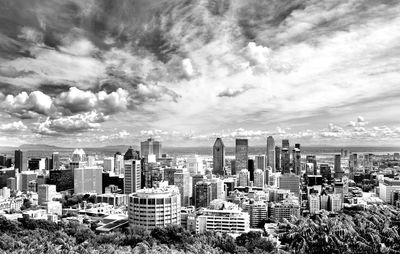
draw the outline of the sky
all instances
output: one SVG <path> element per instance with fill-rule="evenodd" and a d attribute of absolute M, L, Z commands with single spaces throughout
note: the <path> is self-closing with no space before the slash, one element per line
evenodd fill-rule
<path fill-rule="evenodd" d="M 150 137 L 161 140 L 165 146 L 197 146 L 212 145 L 216 137 L 221 137 L 228 146 L 233 145 L 236 137 L 248 137 L 250 145 L 265 145 L 267 135 L 272 135 L 279 143 L 284 137 L 304 145 L 325 146 L 400 146 L 400 0 L 246 0 L 118 0 L 0 0 L 0 145 L 15 146 L 28 143 L 75 147 L 135 144 Z"/>

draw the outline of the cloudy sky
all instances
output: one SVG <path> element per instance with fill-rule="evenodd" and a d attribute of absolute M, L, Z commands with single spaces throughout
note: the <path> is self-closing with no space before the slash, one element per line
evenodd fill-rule
<path fill-rule="evenodd" d="M 394 146 L 400 144 L 400 1 L 394 0 L 181 0 L 86 0 L 0 0 L 0 145 L 19 145 L 25 143 L 42 143 L 63 146 L 98 146 L 120 144 L 134 144 L 150 136 L 160 139 L 167 146 L 211 145 L 217 136 L 221 136 L 227 145 L 232 145 L 234 137 L 249 137 L 251 146 L 265 144 L 265 136 L 272 135 L 278 139 L 287 138 L 305 145 L 371 145 Z"/>

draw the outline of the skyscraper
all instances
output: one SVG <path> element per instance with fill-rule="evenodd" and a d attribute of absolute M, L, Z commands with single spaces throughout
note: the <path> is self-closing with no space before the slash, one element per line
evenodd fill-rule
<path fill-rule="evenodd" d="M 254 181 L 254 175 L 255 165 L 254 165 L 255 163 L 253 159 L 249 159 L 248 162 L 248 169 L 249 173 L 250 181 Z"/>
<path fill-rule="evenodd" d="M 254 172 L 254 179 L 253 184 L 255 187 L 259 187 L 263 188 L 265 184 L 265 174 L 264 170 L 260 169 L 256 169 Z"/>
<path fill-rule="evenodd" d="M 57 152 L 53 152 L 52 155 L 52 161 L 51 170 L 58 170 L 60 166 L 60 164 L 59 153 Z"/>
<path fill-rule="evenodd" d="M 213 173 L 217 175 L 224 175 L 225 173 L 225 148 L 224 143 L 223 143 L 221 138 L 217 138 L 214 144 L 213 149 Z"/>
<path fill-rule="evenodd" d="M 248 140 L 246 139 L 236 139 L 235 158 L 235 173 L 238 172 L 239 172 L 243 169 L 248 169 Z"/>
<path fill-rule="evenodd" d="M 75 168 L 73 172 L 74 172 L 74 193 L 93 193 L 102 194 L 102 168 L 100 167 L 84 167 L 82 168 Z"/>
<path fill-rule="evenodd" d="M 295 144 L 295 148 L 293 150 L 293 172 L 298 175 L 301 173 L 301 155 L 300 144 Z"/>
<path fill-rule="evenodd" d="M 311 163 L 313 166 L 313 170 L 312 174 L 310 171 L 310 174 L 317 175 L 317 163 L 316 156 L 314 155 L 307 155 L 306 158 L 306 164 L 309 163 Z"/>
<path fill-rule="evenodd" d="M 334 160 L 334 177 L 337 178 L 342 178 L 344 174 L 344 173 L 341 167 L 341 156 L 340 154 L 336 154 Z"/>
<path fill-rule="evenodd" d="M 25 161 L 23 152 L 20 150 L 15 150 L 15 168 L 18 168 L 19 172 L 25 171 L 26 170 L 25 165 Z"/>
<path fill-rule="evenodd" d="M 282 141 L 282 155 L 281 153 L 282 161 L 282 173 L 290 173 L 290 157 L 289 144 L 289 140 L 285 139 L 283 140 Z"/>
<path fill-rule="evenodd" d="M 194 203 L 196 208 L 203 207 L 205 208 L 209 206 L 212 199 L 212 186 L 210 182 L 206 182 L 200 181 L 201 182 L 197 182 L 195 186 L 195 201 Z"/>
<path fill-rule="evenodd" d="M 276 161 L 275 154 L 275 142 L 273 137 L 271 136 L 270 135 L 267 139 L 266 155 L 267 157 L 267 166 L 269 166 L 271 167 L 273 172 L 276 172 L 275 159 Z"/>
<path fill-rule="evenodd" d="M 266 167 L 267 162 L 266 160 L 266 156 L 264 155 L 259 155 L 255 156 L 255 169 L 260 169 L 264 170 Z M 274 152 L 275 154 L 275 151 Z"/>
<path fill-rule="evenodd" d="M 124 192 L 125 194 L 129 194 L 134 193 L 141 188 L 141 165 L 140 160 L 128 160 L 126 161 L 125 162 L 124 169 L 125 173 Z"/>
<path fill-rule="evenodd" d="M 280 147 L 276 146 L 275 149 L 275 172 L 277 171 L 281 171 L 281 151 Z"/>
<path fill-rule="evenodd" d="M 124 160 L 140 160 L 140 156 L 139 151 L 134 151 L 132 147 L 133 146 L 130 146 L 124 155 Z"/>
<path fill-rule="evenodd" d="M 142 157 L 146 158 L 149 155 L 155 154 L 153 155 L 155 155 L 157 159 L 160 158 L 161 158 L 162 151 L 161 142 L 155 140 L 151 138 L 148 139 L 148 140 L 141 142 L 141 153 Z"/>
<path fill-rule="evenodd" d="M 249 172 L 247 169 L 242 169 L 239 173 L 239 186 L 240 186 L 244 187 L 249 186 L 250 179 Z"/>

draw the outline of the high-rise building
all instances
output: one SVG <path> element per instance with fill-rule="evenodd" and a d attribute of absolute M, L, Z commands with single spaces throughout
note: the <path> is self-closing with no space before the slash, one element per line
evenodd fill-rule
<path fill-rule="evenodd" d="M 301 173 L 301 155 L 300 144 L 295 144 L 295 148 L 293 150 L 293 173 L 300 175 Z"/>
<path fill-rule="evenodd" d="M 249 177 L 250 181 L 254 181 L 254 179 L 255 161 L 253 159 L 249 159 L 248 161 L 248 165 Z"/>
<path fill-rule="evenodd" d="M 102 168 L 100 167 L 86 167 L 82 168 L 75 168 L 74 171 L 74 193 L 78 194 L 79 193 L 91 193 L 102 194 Z"/>
<path fill-rule="evenodd" d="M 350 154 L 349 159 L 349 166 L 350 172 L 354 172 L 358 167 L 358 155 L 356 154 Z"/>
<path fill-rule="evenodd" d="M 385 202 L 389 204 L 393 204 L 392 201 L 392 196 L 394 191 L 399 191 L 400 189 L 400 180 L 384 177 L 383 181 L 380 181 L 379 184 L 379 197 Z"/>
<path fill-rule="evenodd" d="M 201 182 L 205 180 L 205 179 L 204 175 L 194 175 L 196 176 L 192 176 L 192 189 L 193 187 L 192 194 L 192 205 L 195 205 L 196 197 L 196 184 L 199 182 Z"/>
<path fill-rule="evenodd" d="M 333 212 L 336 212 L 341 210 L 343 205 L 343 199 L 341 195 L 339 194 L 328 194 L 329 198 L 328 205 L 328 209 Z"/>
<path fill-rule="evenodd" d="M 260 169 L 256 169 L 254 172 L 254 178 L 253 185 L 254 187 L 258 187 L 263 188 L 265 184 L 265 170 Z"/>
<path fill-rule="evenodd" d="M 282 166 L 282 173 L 290 173 L 290 155 L 289 144 L 289 140 L 285 139 L 283 139 L 282 142 L 281 159 L 282 163 L 281 168 Z"/>
<path fill-rule="evenodd" d="M 335 178 L 339 178 L 341 179 L 343 177 L 344 173 L 341 167 L 341 156 L 340 154 L 336 154 L 334 158 L 334 176 Z"/>
<path fill-rule="evenodd" d="M 120 174 L 124 174 L 124 156 L 117 152 L 118 153 L 114 154 L 114 170 L 115 174 L 120 175 Z"/>
<path fill-rule="evenodd" d="M 243 169 L 248 169 L 248 140 L 246 139 L 236 139 L 235 158 L 235 173 L 237 173 L 241 171 Z"/>
<path fill-rule="evenodd" d="M 276 159 L 275 154 L 275 142 L 273 137 L 271 136 L 270 135 L 267 139 L 266 155 L 267 159 L 267 163 L 266 165 L 271 167 L 273 172 L 276 172 L 276 168 L 275 163 Z"/>
<path fill-rule="evenodd" d="M 284 174 L 279 176 L 279 189 L 283 189 L 288 190 L 293 193 L 298 197 L 300 196 L 300 178 L 298 175 L 292 174 Z"/>
<path fill-rule="evenodd" d="M 242 169 L 239 174 L 239 186 L 240 186 L 244 187 L 249 186 L 250 178 L 249 171 L 246 169 Z"/>
<path fill-rule="evenodd" d="M 276 146 L 275 149 L 275 172 L 280 172 L 281 170 L 281 151 L 280 147 Z"/>
<path fill-rule="evenodd" d="M 267 157 L 264 155 L 257 155 L 254 160 L 255 164 L 255 169 L 260 169 L 264 170 L 266 168 L 267 164 Z M 275 155 L 275 150 L 274 153 Z"/>
<path fill-rule="evenodd" d="M 217 138 L 214 144 L 213 149 L 213 173 L 217 175 L 225 175 L 225 147 L 223 142 L 221 138 Z"/>
<path fill-rule="evenodd" d="M 174 185 L 177 186 L 181 195 L 181 202 L 182 206 L 189 206 L 191 202 L 193 188 L 192 187 L 192 178 L 186 167 L 181 169 L 177 169 L 175 173 L 174 174 Z"/>
<path fill-rule="evenodd" d="M 15 165 L 14 167 L 19 170 L 19 172 L 25 171 L 26 169 L 24 154 L 21 150 L 15 150 L 15 157 L 14 155 L 15 161 Z"/>
<path fill-rule="evenodd" d="M 300 206 L 298 200 L 292 200 L 288 199 L 290 200 L 285 200 L 279 203 L 271 203 L 269 209 L 270 207 L 271 213 L 271 218 L 277 221 L 282 221 L 285 217 L 285 219 L 290 220 L 292 216 L 299 218 L 300 216 Z"/>
<path fill-rule="evenodd" d="M 197 182 L 195 186 L 195 201 L 194 203 L 196 208 L 202 207 L 205 208 L 209 206 L 211 201 L 212 201 L 212 187 L 210 182 L 200 181 L 202 182 Z"/>
<path fill-rule="evenodd" d="M 137 192 L 141 187 L 141 161 L 139 160 L 126 160 L 124 163 L 124 170 L 125 174 L 124 181 L 125 179 L 124 186 L 124 194 L 129 194 Z"/>
<path fill-rule="evenodd" d="M 187 157 L 185 165 L 186 165 L 186 169 L 187 167 L 191 176 L 192 176 L 200 174 L 204 175 L 205 171 L 204 168 L 205 166 L 202 158 L 197 155 L 193 155 L 195 156 L 191 156 Z"/>
<path fill-rule="evenodd" d="M 28 169 L 31 170 L 45 170 L 45 158 L 30 158 L 28 161 Z"/>
<path fill-rule="evenodd" d="M 57 152 L 53 152 L 52 155 L 52 162 L 50 168 L 52 170 L 57 170 L 59 169 L 61 165 L 60 164 L 60 160 L 59 153 Z"/>
<path fill-rule="evenodd" d="M 164 227 L 168 225 L 180 225 L 181 221 L 181 200 L 178 188 L 174 186 L 163 186 L 159 188 L 145 189 L 139 190 L 129 196 L 129 225 L 135 227 L 140 227 L 151 230 L 157 227 Z"/>
<path fill-rule="evenodd" d="M 7 157 L 4 153 L 3 155 L 0 155 L 0 166 L 6 166 Z"/>
<path fill-rule="evenodd" d="M 150 138 L 145 141 L 141 142 L 141 155 L 146 158 L 149 155 L 154 154 L 156 157 L 156 159 L 161 158 L 162 152 L 161 142 L 155 140 L 151 138 Z"/>

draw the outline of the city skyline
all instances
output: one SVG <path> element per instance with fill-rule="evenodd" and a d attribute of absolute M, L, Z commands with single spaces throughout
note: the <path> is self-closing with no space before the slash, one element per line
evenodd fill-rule
<path fill-rule="evenodd" d="M 45 144 L 66 147 L 80 147 L 133 144 L 151 137 L 161 141 L 168 146 L 210 146 L 218 136 L 229 146 L 237 138 L 248 138 L 251 146 L 265 146 L 267 136 L 273 136 L 277 142 L 284 139 L 310 146 L 400 146 L 400 120 L 397 116 L 400 105 L 400 74 L 396 66 L 400 63 L 400 36 L 396 28 L 400 26 L 400 2 L 392 1 L 259 1 L 191 1 L 121 1 L 117 3 L 101 1 L 16 1 L 0 0 L 0 143 L 5 146 L 18 146 L 22 144 Z"/>

